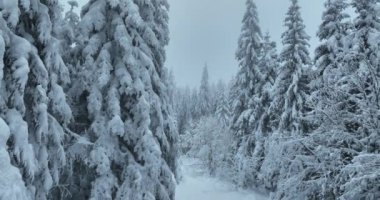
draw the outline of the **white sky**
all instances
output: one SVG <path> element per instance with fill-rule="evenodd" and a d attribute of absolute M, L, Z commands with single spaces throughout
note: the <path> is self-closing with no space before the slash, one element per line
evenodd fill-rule
<path fill-rule="evenodd" d="M 237 41 L 240 34 L 241 22 L 245 9 L 245 0 L 168 0 L 170 4 L 170 43 L 167 49 L 167 59 L 166 66 L 174 71 L 177 84 L 181 86 L 189 85 L 197 87 L 200 83 L 202 69 L 207 61 L 211 81 L 215 82 L 220 79 L 228 81 L 237 71 L 238 67 L 235 57 L 235 53 L 237 46 Z M 272 37 L 280 48 L 281 45 L 281 35 L 284 30 L 283 23 L 284 17 L 289 5 L 290 0 L 255 0 L 257 5 L 259 14 L 261 27 L 263 32 L 269 31 Z M 321 21 L 324 0 L 300 0 L 302 16 L 306 26 L 306 31 L 312 38 L 310 51 L 312 54 L 317 43 L 316 32 Z M 77 0 L 82 5 L 88 0 Z M 68 0 L 60 0 L 64 2 Z"/>
<path fill-rule="evenodd" d="M 237 48 L 237 41 L 240 34 L 241 23 L 245 10 L 245 0 L 168 0 L 171 6 L 170 19 L 171 42 L 168 48 L 168 53 L 167 67 L 173 69 L 176 77 L 176 82 L 181 86 L 188 85 L 197 87 L 200 83 L 201 75 L 203 67 L 206 61 L 209 67 L 210 79 L 215 82 L 220 79 L 228 81 L 238 71 L 238 65 L 235 59 L 235 52 Z M 290 0 L 255 0 L 258 9 L 261 27 L 263 32 L 269 31 L 272 37 L 276 42 L 279 47 L 281 44 L 281 35 L 284 30 L 283 23 L 284 17 L 289 5 Z M 312 38 L 310 51 L 312 52 L 317 43 L 316 32 L 321 21 L 324 0 L 300 0 L 302 16 L 307 27 L 306 31 Z"/>

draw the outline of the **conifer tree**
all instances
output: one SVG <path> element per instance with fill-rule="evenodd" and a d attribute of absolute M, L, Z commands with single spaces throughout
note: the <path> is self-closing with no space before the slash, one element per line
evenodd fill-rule
<path fill-rule="evenodd" d="M 9 1 L 1 4 L 3 16 L 1 30 L 5 37 L 6 56 L 3 60 L 5 66 L 4 71 L 4 83 L 5 92 L 2 97 L 5 106 L 3 110 L 4 118 L 7 122 L 11 132 L 11 154 L 16 167 L 20 168 L 30 195 L 33 199 L 47 199 L 50 190 L 59 183 L 61 168 L 65 165 L 66 159 L 63 143 L 66 133 L 66 126 L 71 119 L 71 110 L 67 103 L 64 88 L 70 81 L 69 74 L 60 54 L 59 40 L 54 36 L 59 30 L 57 23 L 60 19 L 59 7 L 57 1 L 46 2 L 37 0 L 32 3 L 28 1 Z"/>
<path fill-rule="evenodd" d="M 342 99 L 343 109 L 338 111 L 341 116 L 345 116 L 343 120 L 340 120 L 340 125 L 343 130 L 359 140 L 364 143 L 359 149 L 372 153 L 379 149 L 379 126 L 378 111 L 380 108 L 380 95 L 379 91 L 380 81 L 380 77 L 379 48 L 377 39 L 374 38 L 380 38 L 380 20 L 377 8 L 379 4 L 377 0 L 353 0 L 352 5 L 358 15 L 354 21 L 352 33 L 348 37 L 350 48 L 344 59 L 344 67 L 341 72 L 345 75 L 342 79 L 338 81 L 336 88 L 340 89 L 345 94 Z"/>
<path fill-rule="evenodd" d="M 85 40 L 82 50 L 84 72 L 82 76 L 84 86 L 80 95 L 88 93 L 87 104 L 90 126 L 87 131 L 88 137 L 94 144 L 89 160 L 90 165 L 96 169 L 90 197 L 94 199 L 152 199 L 163 200 L 174 199 L 174 175 L 176 168 L 177 136 L 171 115 L 172 109 L 169 105 L 168 86 L 165 82 L 165 71 L 163 64 L 165 57 L 164 46 L 168 43 L 167 20 L 167 1 L 130 1 L 126 4 L 121 2 L 92 0 L 82 10 L 82 20 L 80 24 L 80 28 Z"/>
<path fill-rule="evenodd" d="M 293 133 L 302 133 L 305 127 L 302 121 L 303 115 L 303 109 L 305 101 L 305 91 L 306 83 L 302 78 L 305 70 L 311 63 L 308 50 L 308 41 L 310 37 L 305 32 L 305 26 L 301 17 L 300 8 L 298 4 L 298 0 L 291 0 L 291 5 L 289 8 L 285 18 L 285 25 L 286 29 L 282 36 L 283 49 L 280 55 L 281 67 L 279 70 L 278 76 L 275 84 L 274 99 L 270 108 L 272 113 L 277 113 L 277 123 L 273 124 L 281 131 L 287 131 Z"/>
<path fill-rule="evenodd" d="M 273 131 L 268 139 L 265 141 L 266 155 L 261 168 L 263 170 L 262 175 L 265 186 L 270 190 L 277 190 L 274 199 L 279 199 L 283 197 L 284 193 L 292 195 L 292 192 L 287 193 L 287 189 L 293 185 L 289 185 L 289 178 L 297 174 L 299 160 L 297 156 L 303 154 L 305 150 L 298 142 L 306 133 L 308 128 L 304 118 L 306 105 L 308 80 L 305 78 L 307 69 L 311 63 L 308 50 L 308 43 L 309 37 L 305 32 L 305 26 L 301 17 L 300 8 L 297 0 L 291 0 L 289 8 L 285 18 L 285 23 L 286 31 L 282 34 L 283 46 L 279 59 L 281 63 L 277 75 L 272 94 L 273 99 L 269 108 L 268 113 L 270 117 L 270 126 Z"/>
<path fill-rule="evenodd" d="M 317 34 L 322 43 L 316 49 L 315 53 L 316 67 L 315 78 L 311 83 L 312 90 L 313 90 L 311 98 L 314 112 L 311 116 L 314 124 L 324 124 L 324 126 L 331 122 L 325 114 L 323 110 L 328 110 L 335 92 L 335 88 L 333 87 L 343 74 L 338 71 L 342 68 L 344 54 L 347 48 L 346 42 L 351 24 L 346 20 L 350 16 L 344 12 L 348 5 L 348 3 L 344 0 L 328 0 L 325 4 L 325 10 L 322 17 L 322 23 Z"/>
<path fill-rule="evenodd" d="M 277 77 L 278 69 L 279 65 L 277 51 L 275 42 L 271 41 L 269 33 L 266 33 L 262 46 L 262 52 L 260 57 L 260 61 L 259 68 L 260 66 L 260 71 L 263 77 L 262 81 L 258 84 L 260 84 L 258 92 L 255 95 L 256 104 L 255 108 L 256 120 L 255 130 L 265 135 L 262 136 L 268 136 L 266 135 L 274 130 L 270 126 L 270 116 L 268 110 L 273 98 L 271 94 L 274 85 Z"/>
<path fill-rule="evenodd" d="M 21 199 L 26 200 L 31 199 L 27 192 L 26 188 L 21 175 L 18 169 L 11 164 L 11 160 L 8 153 L 7 148 L 6 142 L 8 141 L 10 134 L 9 128 L 2 118 L 0 118 L 0 177 L 1 175 L 0 184 L 0 199 L 17 200 Z"/>
<path fill-rule="evenodd" d="M 238 42 L 238 49 L 236 53 L 240 68 L 237 75 L 233 89 L 236 90 L 235 94 L 236 96 L 233 105 L 232 122 L 231 126 L 235 140 L 235 146 L 234 150 L 236 166 L 239 175 L 237 179 L 238 184 L 244 187 L 252 187 L 252 185 L 256 185 L 256 175 L 252 166 L 252 161 L 255 159 L 253 153 L 256 141 L 255 136 L 256 112 L 257 100 L 255 97 L 259 91 L 263 80 L 263 75 L 260 70 L 260 58 L 262 51 L 262 35 L 260 27 L 256 5 L 252 0 L 246 0 L 246 6 L 247 10 L 243 18 L 243 25 L 241 31 L 241 35 Z"/>
<path fill-rule="evenodd" d="M 203 69 L 201 83 L 199 90 L 198 102 L 199 104 L 197 109 L 199 110 L 198 112 L 201 116 L 205 116 L 208 115 L 211 110 L 211 100 L 210 93 L 211 91 L 209 81 L 209 76 L 207 64 L 206 64 Z"/>
<path fill-rule="evenodd" d="M 297 198 L 338 199 L 336 180 L 338 172 L 343 165 L 343 160 L 339 157 L 344 152 L 340 152 L 341 148 L 336 142 L 336 136 L 341 137 L 341 131 L 335 130 L 335 122 L 331 120 L 334 114 L 328 112 L 337 112 L 331 107 L 336 92 L 335 83 L 343 76 L 339 71 L 342 67 L 343 59 L 346 49 L 346 37 L 349 32 L 350 24 L 345 20 L 349 17 L 344 12 L 348 5 L 344 0 L 328 0 L 325 4 L 325 10 L 322 17 L 322 23 L 317 34 L 322 42 L 316 49 L 316 69 L 313 73 L 314 80 L 310 84 L 313 91 L 309 100 L 312 106 L 312 112 L 307 114 L 308 120 L 312 126 L 315 126 L 311 132 L 300 136 L 295 136 L 290 139 L 282 140 L 282 144 L 276 144 L 281 147 L 279 151 L 286 152 L 286 158 L 292 161 L 284 166 L 292 166 L 294 170 L 290 173 L 286 179 L 281 180 L 276 193 L 276 199 L 284 198 L 289 199 Z M 281 173 L 285 173 L 289 167 L 284 167 Z M 298 183 L 289 185 L 290 181 Z M 346 140 L 342 138 L 338 141 Z"/>
<path fill-rule="evenodd" d="M 340 76 L 334 85 L 335 91 L 332 96 L 331 101 L 333 106 L 328 107 L 325 111 L 329 116 L 334 125 L 327 124 L 326 128 L 330 136 L 325 145 L 331 148 L 337 148 L 341 155 L 339 159 L 340 165 L 336 168 L 340 173 L 338 177 L 344 185 L 336 185 L 335 188 L 341 188 L 333 194 L 343 199 L 349 195 L 355 198 L 369 198 L 364 191 L 373 191 L 380 186 L 375 180 L 379 178 L 379 174 L 368 169 L 364 174 L 362 170 L 372 162 L 378 162 L 378 157 L 380 144 L 378 111 L 380 107 L 379 100 L 379 48 L 377 39 L 380 35 L 380 22 L 378 10 L 379 3 L 375 0 L 353 0 L 352 5 L 357 15 L 353 23 L 353 29 L 348 35 L 346 41 L 348 47 L 344 57 L 342 65 L 339 66 L 337 71 Z M 363 184 L 353 190 L 352 185 L 359 179 Z M 353 166 L 353 164 L 364 167 L 361 169 Z M 337 143 L 335 141 L 344 141 Z M 366 173 L 371 174 L 369 177 Z"/>
<path fill-rule="evenodd" d="M 258 65 L 261 48 L 262 36 L 261 30 L 259 26 L 259 22 L 256 4 L 251 0 L 246 0 L 246 9 L 247 9 L 242 22 L 243 24 L 238 44 L 238 49 L 236 53 L 240 68 L 235 81 L 236 81 L 234 88 L 238 92 L 234 104 L 232 122 L 232 128 L 236 137 L 242 137 L 252 133 L 252 121 L 250 118 L 252 115 L 253 107 L 251 100 L 256 91 L 256 85 L 262 78 Z"/>
<path fill-rule="evenodd" d="M 230 114 L 231 116 L 230 110 L 230 106 L 228 100 L 228 89 L 222 81 L 219 81 L 217 87 L 217 93 L 216 98 L 218 99 L 217 104 L 216 113 L 215 113 L 217 118 L 221 124 L 222 124 L 226 127 L 229 127 L 230 123 Z"/>

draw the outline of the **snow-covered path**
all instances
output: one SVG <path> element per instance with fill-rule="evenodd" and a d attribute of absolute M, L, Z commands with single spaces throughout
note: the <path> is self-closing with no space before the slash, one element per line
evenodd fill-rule
<path fill-rule="evenodd" d="M 268 198 L 264 196 L 255 193 L 251 191 L 237 191 L 234 187 L 227 183 L 222 182 L 214 178 L 203 175 L 201 171 L 197 166 L 196 162 L 189 159 L 184 159 L 182 165 L 183 179 L 177 187 L 176 200 L 267 200 Z"/>

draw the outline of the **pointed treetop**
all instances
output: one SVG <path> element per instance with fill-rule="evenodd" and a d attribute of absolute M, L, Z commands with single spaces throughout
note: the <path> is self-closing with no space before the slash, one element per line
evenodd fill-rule
<path fill-rule="evenodd" d="M 282 34 L 282 42 L 284 46 L 283 50 L 281 53 L 281 61 L 286 62 L 292 61 L 303 65 L 309 65 L 311 62 L 309 55 L 308 47 L 310 46 L 308 42 L 310 40 L 310 36 L 306 34 L 305 30 L 305 26 L 300 12 L 300 7 L 298 4 L 298 0 L 291 0 L 291 4 L 286 15 L 285 22 L 285 26 L 287 30 Z"/>
<path fill-rule="evenodd" d="M 209 83 L 208 80 L 209 78 L 208 67 L 207 63 L 206 63 L 203 69 L 202 75 L 201 86 L 201 91 L 202 89 L 206 89 L 205 87 L 209 88 L 208 87 Z"/>
<path fill-rule="evenodd" d="M 247 27 L 244 27 L 243 25 L 243 29 L 251 27 L 250 28 L 254 29 L 261 34 L 261 30 L 260 29 L 257 25 L 259 24 L 259 20 L 258 16 L 257 7 L 253 0 L 247 0 L 246 3 L 247 10 L 245 14 L 243 20 L 243 24 L 245 25 L 246 23 Z"/>
<path fill-rule="evenodd" d="M 261 46 L 262 33 L 259 24 L 259 20 L 258 15 L 257 8 L 253 0 L 246 0 L 246 7 L 247 9 L 244 15 L 242 22 L 241 36 L 240 36 L 238 44 L 238 49 L 236 53 L 236 56 L 241 66 L 251 65 L 252 63 L 256 62 L 258 57 Z"/>
<path fill-rule="evenodd" d="M 350 17 L 347 13 L 344 13 L 344 10 L 348 7 L 348 3 L 344 0 L 327 0 L 325 3 L 325 9 L 327 9 L 323 12 L 322 19 L 322 23 L 319 27 L 319 32 L 318 30 L 317 35 L 321 41 L 322 40 L 327 39 L 334 35 L 339 36 L 337 35 L 345 34 L 345 31 L 346 33 L 348 27 L 348 23 L 345 23 L 344 20 Z"/>

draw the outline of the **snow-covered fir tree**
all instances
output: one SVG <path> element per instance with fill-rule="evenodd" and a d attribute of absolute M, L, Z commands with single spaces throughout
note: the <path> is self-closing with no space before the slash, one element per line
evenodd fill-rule
<path fill-rule="evenodd" d="M 234 89 L 237 90 L 237 95 L 235 100 L 233 109 L 232 126 L 237 137 L 242 137 L 252 133 L 252 121 L 250 118 L 253 111 L 252 98 L 256 91 L 256 86 L 262 77 L 258 67 L 261 48 L 262 36 L 261 30 L 259 26 L 259 22 L 256 4 L 251 0 L 246 0 L 246 12 L 242 21 L 243 25 L 241 31 L 241 35 L 238 44 L 238 49 L 236 53 L 240 68 L 237 77 L 236 77 Z"/>
<path fill-rule="evenodd" d="M 256 128 L 258 132 L 262 132 L 265 135 L 273 131 L 274 131 L 270 125 L 270 115 L 268 109 L 273 98 L 271 94 L 272 92 L 273 86 L 276 80 L 279 66 L 277 51 L 276 47 L 276 43 L 271 40 L 269 33 L 265 33 L 262 50 L 262 54 L 260 57 L 260 65 L 259 63 L 260 70 L 263 76 L 263 80 L 260 83 L 260 88 L 256 96 L 257 102 L 256 106 L 257 124 Z"/>
<path fill-rule="evenodd" d="M 378 38 L 380 38 L 380 21 L 378 9 L 379 4 L 377 0 L 370 0 L 366 1 L 360 0 L 354 0 L 352 4 L 358 16 L 354 19 L 352 32 L 348 37 L 350 47 L 344 59 L 344 68 L 341 69 L 344 76 L 336 85 L 336 88 L 344 94 L 342 99 L 336 99 L 341 101 L 342 107 L 337 113 L 344 117 L 340 121 L 339 126 L 346 132 L 358 139 L 363 146 L 359 147 L 358 151 L 364 151 L 372 153 L 377 152 L 380 146 L 379 139 L 379 119 L 377 118 L 380 105 L 379 99 L 380 97 L 379 89 L 380 71 Z"/>
<path fill-rule="evenodd" d="M 32 3 L 28 1 L 2 1 L 0 5 L 2 12 L 2 23 L 1 30 L 3 35 L 5 48 L 4 67 L 4 84 L 2 84 L 2 114 L 10 129 L 11 138 L 10 143 L 12 163 L 20 169 L 30 197 L 34 199 L 46 199 L 51 189 L 59 184 L 61 168 L 65 165 L 66 159 L 63 144 L 66 133 L 65 129 L 71 118 L 71 111 L 66 101 L 65 93 L 63 89 L 70 81 L 68 71 L 60 55 L 60 44 L 55 35 L 59 28 L 55 25 L 60 19 L 59 7 L 57 1 L 46 2 L 37 0 Z"/>
<path fill-rule="evenodd" d="M 176 87 L 173 72 L 164 67 L 166 58 L 165 47 L 169 44 L 168 0 L 88 0 L 79 17 L 75 10 L 79 5 L 76 0 L 0 0 L 0 200 L 88 199 L 175 200 L 176 180 L 181 181 L 177 159 L 179 153 L 195 158 L 210 176 L 232 182 L 238 187 L 251 188 L 268 194 L 269 198 L 277 200 L 310 199 L 380 199 L 380 193 L 380 116 L 380 33 L 379 0 L 325 0 L 322 22 L 316 36 L 321 40 L 315 51 L 314 64 L 309 57 L 309 37 L 306 33 L 298 0 L 292 0 L 284 21 L 286 30 L 282 35 L 283 48 L 279 56 L 276 51 L 276 45 L 268 34 L 261 33 L 255 0 L 247 0 L 236 56 L 240 69 L 228 86 L 221 80 L 217 84 L 210 82 L 207 64 L 203 70 L 199 88 Z M 68 4 L 65 14 L 61 3 Z M 351 17 L 346 13 L 355 12 Z"/>
<path fill-rule="evenodd" d="M 278 67 L 278 59 L 276 51 L 276 44 L 270 40 L 269 34 L 267 33 L 264 38 L 262 45 L 262 49 L 259 63 L 260 71 L 262 75 L 262 80 L 257 83 L 257 91 L 254 95 L 254 115 L 255 123 L 253 127 L 254 129 L 253 134 L 250 136 L 249 141 L 253 141 L 255 142 L 254 146 L 252 150 L 252 157 L 250 158 L 249 165 L 251 169 L 251 176 L 254 181 L 254 185 L 250 186 L 263 191 L 271 187 L 266 185 L 262 173 L 262 169 L 263 162 L 266 156 L 267 151 L 265 145 L 267 138 L 272 134 L 273 128 L 270 123 L 270 115 L 268 110 L 273 98 L 271 95 L 273 90 L 273 84 L 275 83 Z"/>
<path fill-rule="evenodd" d="M 261 168 L 263 169 L 262 176 L 266 188 L 270 190 L 277 190 L 273 199 L 281 198 L 282 192 L 289 182 L 289 176 L 294 175 L 295 170 L 291 171 L 294 162 L 298 161 L 295 155 L 304 153 L 298 151 L 299 146 L 296 141 L 307 131 L 307 125 L 304 120 L 307 95 L 307 86 L 308 82 L 305 73 L 311 63 L 308 50 L 308 43 L 309 37 L 305 32 L 305 26 L 301 17 L 300 8 L 297 0 L 291 0 L 289 8 L 285 18 L 285 23 L 286 31 L 282 34 L 283 48 L 279 58 L 281 62 L 277 75 L 272 94 L 273 99 L 269 108 L 268 113 L 270 116 L 270 125 L 272 132 L 269 138 L 265 141 L 266 155 Z"/>
<path fill-rule="evenodd" d="M 2 118 L 0 118 L 0 174 L 1 178 L 0 181 L 0 199 L 15 200 L 26 200 L 31 199 L 27 192 L 26 188 L 19 170 L 11 164 L 11 160 L 8 153 L 7 148 L 6 142 L 8 141 L 10 134 L 9 128 Z"/>
<path fill-rule="evenodd" d="M 230 105 L 228 101 L 228 91 L 229 91 L 226 85 L 221 81 L 219 81 L 217 85 L 216 98 L 217 99 L 216 111 L 215 113 L 217 118 L 225 127 L 229 127 L 230 126 L 231 110 Z"/>
<path fill-rule="evenodd" d="M 211 110 L 211 100 L 210 93 L 211 91 L 209 81 L 209 76 L 207 64 L 206 64 L 203 69 L 201 81 L 201 85 L 200 85 L 197 105 L 198 113 L 202 116 L 208 115 Z"/>
<path fill-rule="evenodd" d="M 232 125 L 233 134 L 236 138 L 236 153 L 235 160 L 238 173 L 237 182 L 244 187 L 254 187 L 259 184 L 257 178 L 259 166 L 253 166 L 257 164 L 255 152 L 257 139 L 256 134 L 257 129 L 261 117 L 260 96 L 267 77 L 266 78 L 267 72 L 261 70 L 266 66 L 260 66 L 263 53 L 263 43 L 262 34 L 259 26 L 259 22 L 257 10 L 255 3 L 251 0 L 247 0 L 246 5 L 247 9 L 243 19 L 243 24 L 238 44 L 238 49 L 236 55 L 240 68 L 236 78 L 233 90 L 236 90 L 236 96 L 233 104 Z"/>
<path fill-rule="evenodd" d="M 159 200 L 174 199 L 174 175 L 176 167 L 177 135 L 171 114 L 172 109 L 169 104 L 168 85 L 163 64 L 165 57 L 164 47 L 168 42 L 167 19 L 168 5 L 166 1 L 125 1 L 127 2 L 91 0 L 82 10 L 82 20 L 79 25 L 84 42 L 82 48 L 82 57 L 84 72 L 81 77 L 84 81 L 82 92 L 78 92 L 79 97 L 86 94 L 88 118 L 90 125 L 85 135 L 94 145 L 87 161 L 95 170 L 90 197 L 92 199 L 154 199 Z"/>
<path fill-rule="evenodd" d="M 280 160 L 284 157 L 291 162 L 281 161 L 285 167 L 278 171 L 280 182 L 276 192 L 275 199 L 292 199 L 296 198 L 313 199 L 337 199 L 336 190 L 336 179 L 339 169 L 342 165 L 341 153 L 338 148 L 333 147 L 337 144 L 335 134 L 339 137 L 343 136 L 340 131 L 332 131 L 336 123 L 330 120 L 333 115 L 327 112 L 336 112 L 336 110 L 331 108 L 332 103 L 331 99 L 336 93 L 336 88 L 333 86 L 342 74 L 338 72 L 342 62 L 342 57 L 345 52 L 345 42 L 350 26 L 347 21 L 348 15 L 343 13 L 348 5 L 345 1 L 339 0 L 330 0 L 325 3 L 326 9 L 322 17 L 322 23 L 317 34 L 320 38 L 322 42 L 316 49 L 316 70 L 312 72 L 313 79 L 310 85 L 313 90 L 311 96 L 307 101 L 311 103 L 312 111 L 306 115 L 311 127 L 311 133 L 304 133 L 308 130 L 303 130 L 304 135 L 299 135 L 288 138 L 275 137 L 271 139 L 271 147 L 277 146 L 276 151 L 286 153 L 273 153 L 266 163 L 265 168 L 274 168 L 273 163 L 269 159 Z M 286 173 L 286 176 L 280 175 Z M 288 169 L 292 169 L 291 173 Z"/>
<path fill-rule="evenodd" d="M 349 15 L 345 13 L 345 9 L 349 6 L 346 0 L 328 0 L 325 4 L 325 10 L 322 17 L 322 21 L 317 34 L 322 43 L 316 48 L 315 55 L 316 64 L 315 65 L 317 69 L 314 73 L 314 79 L 310 85 L 313 91 L 311 100 L 312 102 L 314 113 L 311 117 L 310 121 L 315 121 L 312 123 L 317 125 L 323 123 L 325 125 L 332 122 L 324 112 L 331 103 L 329 101 L 330 97 L 335 93 L 335 88 L 333 87 L 343 74 L 338 72 L 342 65 L 343 58 L 347 48 L 346 42 L 351 26 L 349 20 L 348 22 Z"/>
<path fill-rule="evenodd" d="M 271 107 L 271 112 L 278 114 L 276 121 L 273 125 L 278 127 L 278 129 L 285 132 L 300 133 L 304 130 L 302 119 L 303 117 L 303 108 L 305 101 L 305 92 L 306 82 L 303 81 L 302 76 L 311 63 L 308 50 L 308 41 L 310 37 L 305 33 L 305 26 L 301 17 L 300 8 L 298 4 L 298 0 L 291 0 L 291 4 L 285 18 L 285 25 L 286 29 L 282 36 L 283 48 L 280 55 L 281 67 L 280 67 L 274 88 L 275 88 L 273 93 L 274 97 Z"/>
<path fill-rule="evenodd" d="M 329 184 L 331 196 L 344 199 L 349 196 L 353 198 L 371 198 L 371 194 L 366 193 L 362 191 L 372 191 L 380 185 L 373 180 L 379 179 L 379 174 L 370 170 L 366 173 L 358 169 L 358 166 L 365 168 L 370 157 L 374 162 L 378 162 L 379 146 L 380 147 L 378 109 L 379 111 L 379 66 L 378 43 L 376 38 L 379 38 L 379 14 L 377 10 L 378 4 L 377 0 L 364 1 L 354 0 L 352 5 L 357 15 L 353 21 L 352 30 L 347 35 L 345 42 L 345 51 L 342 61 L 339 61 L 335 70 L 330 73 L 330 77 L 334 77 L 330 83 L 334 89 L 327 92 L 327 106 L 322 111 L 325 115 L 329 116 L 314 134 L 322 134 L 320 144 L 330 152 L 335 152 L 339 156 L 335 159 L 338 164 L 334 166 L 328 165 L 325 159 L 321 161 L 329 171 L 337 175 L 330 177 L 334 183 L 339 180 L 341 184 Z M 363 184 L 353 190 L 352 186 L 357 180 L 361 180 Z"/>
<path fill-rule="evenodd" d="M 21 199 L 23 200 L 32 199 L 28 192 L 20 172 L 19 169 L 12 165 L 11 158 L 8 152 L 8 148 L 7 143 L 11 135 L 10 129 L 2 117 L 0 117 L 0 178 L 0 199 L 4 199 L 15 200 Z M 4 73 L 6 70 L 4 61 L 6 50 L 10 37 L 10 33 L 6 26 L 6 22 L 2 16 L 0 18 L 0 31 L 1 29 L 0 38 L 0 91 L 3 91 L 5 86 Z M 1 116 L 5 115 L 6 110 L 5 103 L 5 99 L 1 98 L 0 99 Z M 5 94 L 1 92 L 1 97 Z"/>

